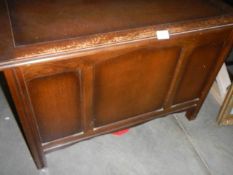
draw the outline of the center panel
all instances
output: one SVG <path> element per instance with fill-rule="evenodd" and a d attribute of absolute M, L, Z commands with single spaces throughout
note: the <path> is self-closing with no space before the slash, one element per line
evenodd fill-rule
<path fill-rule="evenodd" d="M 152 111 L 158 110 L 163 108 L 163 103 L 171 82 L 176 66 L 180 54 L 181 48 L 177 47 L 163 48 L 156 48 L 152 46 L 147 46 L 147 47 L 113 58 L 107 60 L 96 64 L 94 75 L 94 93 L 93 106 L 94 126 L 98 127 L 109 124 Z"/>

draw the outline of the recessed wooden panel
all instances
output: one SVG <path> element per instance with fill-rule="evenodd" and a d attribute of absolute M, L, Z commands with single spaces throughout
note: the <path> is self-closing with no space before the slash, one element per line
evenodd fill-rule
<path fill-rule="evenodd" d="M 188 59 L 188 64 L 185 71 L 183 75 L 183 78 L 178 89 L 174 102 L 174 104 L 175 104 L 195 99 L 196 98 L 200 97 L 202 89 L 215 65 L 217 64 L 217 60 L 220 53 L 221 47 L 222 49 L 222 44 L 218 44 L 220 45 L 210 45 L 200 46 L 194 49 L 192 53 Z"/>
<path fill-rule="evenodd" d="M 94 110 L 95 126 L 100 126 L 118 121 L 141 114 L 162 108 L 165 96 L 168 90 L 176 65 L 180 52 L 180 48 L 170 48 L 156 49 L 152 47 L 149 47 L 142 49 L 113 58 L 98 64 L 95 68 L 94 95 Z"/>
<path fill-rule="evenodd" d="M 79 75 L 75 73 L 71 72 L 69 73 L 65 73 L 47 76 L 48 77 L 43 77 L 32 80 L 28 83 L 28 87 L 31 101 L 39 128 L 42 141 L 45 142 L 71 135 L 82 131 L 80 105 L 80 86 Z"/>

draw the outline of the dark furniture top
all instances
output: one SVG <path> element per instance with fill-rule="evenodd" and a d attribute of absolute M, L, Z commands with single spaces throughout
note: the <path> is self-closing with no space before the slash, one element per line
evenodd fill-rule
<path fill-rule="evenodd" d="M 16 47 L 18 46 L 52 41 L 86 36 L 90 35 L 115 31 L 120 31 L 129 29 L 155 25 L 160 24 L 171 23 L 195 19 L 222 15 L 225 13 L 222 9 L 207 2 L 192 0 L 180 0 L 176 1 L 172 0 L 165 1 L 147 0 L 99 0 L 98 2 L 94 0 L 67 0 L 69 1 L 59 0 L 52 4 L 51 1 L 43 1 L 39 0 L 29 1 L 14 1 L 9 1 L 9 12 L 11 20 L 13 33 Z M 188 8 L 192 4 L 192 9 Z"/>
<path fill-rule="evenodd" d="M 0 19 L 1 23 L 0 34 L 0 69 L 33 62 L 44 60 L 44 56 L 49 54 L 50 59 L 55 56 L 55 57 L 64 52 L 75 52 L 79 50 L 132 40 L 136 40 L 155 37 L 155 29 L 164 28 L 169 29 L 171 35 L 174 35 L 192 30 L 197 30 L 209 27 L 219 27 L 228 25 L 232 25 L 233 20 L 232 15 L 232 9 L 215 0 L 165 0 L 76 0 L 57 0 L 56 2 L 45 0 L 14 0 L 8 1 L 0 0 Z"/>

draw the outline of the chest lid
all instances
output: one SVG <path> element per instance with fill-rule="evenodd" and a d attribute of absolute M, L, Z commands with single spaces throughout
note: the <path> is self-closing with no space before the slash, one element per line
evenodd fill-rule
<path fill-rule="evenodd" d="M 32 44 L 81 37 L 95 34 L 108 33 L 114 31 L 119 31 L 163 24 L 178 23 L 193 20 L 197 20 L 220 16 L 226 14 L 226 10 L 214 2 L 207 0 L 126 0 L 58 0 L 54 1 L 46 0 L 9 0 L 7 1 L 14 39 L 16 46 Z"/>
<path fill-rule="evenodd" d="M 76 55 L 86 51 L 95 50 L 99 48 L 112 46 L 119 44 L 151 39 L 158 39 L 156 32 L 160 30 L 167 31 L 170 38 L 192 32 L 200 32 L 206 30 L 212 30 L 226 28 L 233 28 L 233 9 L 220 0 L 58 0 L 54 1 L 48 0 L 0 0 L 0 70 L 11 67 L 37 62 L 63 58 L 68 55 Z"/>

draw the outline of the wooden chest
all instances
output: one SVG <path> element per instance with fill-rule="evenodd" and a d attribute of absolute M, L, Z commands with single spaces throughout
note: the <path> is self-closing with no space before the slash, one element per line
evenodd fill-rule
<path fill-rule="evenodd" d="M 0 68 L 4 73 L 10 89 L 28 145 L 38 168 L 45 167 L 44 153 L 48 152 L 82 140 L 128 127 L 156 118 L 165 116 L 172 113 L 185 111 L 187 118 L 191 120 L 195 118 L 223 62 L 232 46 L 233 38 L 233 22 L 232 9 L 220 1 L 214 0 L 86 0 L 31 1 L 27 0 L 0 0 Z"/>

